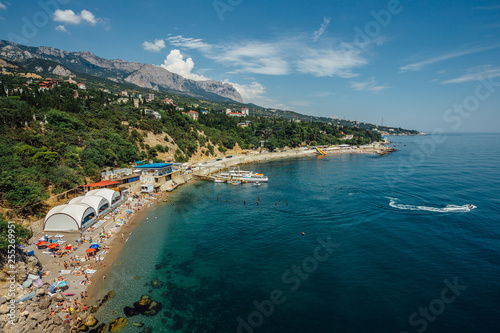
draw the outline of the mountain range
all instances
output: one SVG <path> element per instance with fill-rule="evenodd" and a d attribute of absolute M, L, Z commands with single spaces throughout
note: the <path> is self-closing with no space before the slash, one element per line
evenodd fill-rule
<path fill-rule="evenodd" d="M 108 79 L 120 83 L 130 83 L 143 88 L 187 95 L 199 98 L 208 98 L 214 100 L 243 102 L 242 97 L 230 83 L 212 80 L 198 81 L 187 79 L 158 66 L 136 62 L 130 62 L 118 59 L 112 60 L 99 57 L 89 51 L 77 52 L 65 51 L 50 47 L 37 47 L 27 46 L 8 41 L 0 40 L 0 57 L 13 62 L 31 71 L 49 73 L 61 76 L 76 76 L 80 73 Z"/>

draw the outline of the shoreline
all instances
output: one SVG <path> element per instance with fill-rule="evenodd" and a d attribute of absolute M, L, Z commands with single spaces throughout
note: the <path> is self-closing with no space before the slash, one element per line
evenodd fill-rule
<path fill-rule="evenodd" d="M 140 225 L 149 209 L 171 196 L 170 191 L 155 193 L 153 200 L 140 197 L 131 201 L 124 201 L 119 207 L 114 208 L 120 212 L 110 213 L 104 218 L 108 219 L 100 226 L 92 230 L 83 231 L 83 236 L 98 239 L 99 230 L 112 230 L 107 238 L 101 244 L 108 249 L 103 261 L 94 265 L 94 259 L 87 260 L 91 266 L 80 264 L 83 268 L 95 269 L 94 273 L 88 277 L 89 284 L 76 283 L 81 277 L 72 276 L 67 278 L 70 288 L 67 292 L 74 293 L 74 298 L 65 295 L 64 299 L 70 304 L 75 300 L 81 301 L 81 306 L 71 314 L 71 318 L 75 321 L 77 316 L 82 317 L 90 316 L 87 311 L 82 310 L 85 304 L 89 309 L 93 306 L 100 303 L 110 290 L 103 289 L 100 283 L 112 265 L 120 257 L 126 241 L 132 232 Z M 225 158 L 217 166 L 221 168 L 233 167 L 239 165 L 273 160 L 316 155 L 316 150 L 295 149 L 280 152 L 266 153 L 235 154 L 232 158 Z M 38 249 L 35 254 L 43 268 L 43 271 L 52 271 L 44 278 L 45 288 L 60 277 L 60 271 L 64 269 L 63 263 L 75 254 L 70 254 L 66 257 L 53 257 L 41 253 Z M 333 150 L 324 149 L 328 155 L 359 154 L 372 154 L 379 155 L 383 152 L 391 152 L 392 148 L 378 144 L 370 148 L 370 152 L 359 148 L 351 150 Z M 187 174 L 187 178 L 175 188 L 198 181 L 192 178 L 197 175 L 193 172 Z M 79 233 L 63 233 L 68 241 L 79 237 Z M 137 209 L 131 208 L 134 213 L 120 217 L 117 216 L 125 213 L 130 202 L 130 207 L 138 206 Z M 83 258 L 81 249 L 91 244 L 83 243 L 78 248 L 79 257 Z M 44 231 L 33 236 L 30 243 L 44 235 Z M 58 309 L 58 315 L 63 321 L 66 314 Z M 80 299 L 80 292 L 87 292 L 87 297 Z M 71 326 L 74 322 L 65 323 Z M 145 200 L 140 205 L 141 200 Z"/>

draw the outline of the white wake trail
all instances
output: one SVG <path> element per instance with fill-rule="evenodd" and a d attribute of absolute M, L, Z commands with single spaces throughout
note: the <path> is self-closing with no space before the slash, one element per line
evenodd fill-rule
<path fill-rule="evenodd" d="M 469 212 L 473 209 L 477 208 L 476 206 L 471 204 L 469 205 L 447 205 L 444 207 L 417 206 L 413 205 L 407 205 L 396 203 L 400 199 L 394 198 L 390 198 L 389 197 L 390 201 L 389 205 L 394 208 L 404 210 L 427 211 L 443 213 L 464 213 Z"/>

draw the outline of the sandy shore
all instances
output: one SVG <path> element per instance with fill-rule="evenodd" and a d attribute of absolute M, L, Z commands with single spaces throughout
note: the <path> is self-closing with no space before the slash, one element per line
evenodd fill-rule
<path fill-rule="evenodd" d="M 140 197 L 129 201 L 127 198 L 109 214 L 102 219 L 103 223 L 99 227 L 84 231 L 82 235 L 85 241 L 75 249 L 62 256 L 55 256 L 47 254 L 45 249 L 38 249 L 33 245 L 27 246 L 26 251 L 34 250 L 43 268 L 43 281 L 51 284 L 62 279 L 68 282 L 68 289 L 63 291 L 62 295 L 67 295 L 65 305 L 73 305 L 76 299 L 81 304 L 76 307 L 75 315 L 82 310 L 84 305 L 90 306 L 96 303 L 100 284 L 108 269 L 119 256 L 127 238 L 142 219 L 148 208 L 152 207 L 169 195 L 162 192 L 150 197 Z M 60 249 L 72 243 L 73 248 L 77 245 L 76 240 L 80 239 L 80 233 L 60 233 L 49 232 L 33 236 L 35 241 L 44 235 L 54 236 L 59 233 L 62 237 L 58 238 L 66 242 L 59 247 Z M 86 251 L 90 245 L 91 241 L 98 242 L 100 249 L 94 257 L 86 258 Z M 61 308 L 52 308 L 61 318 L 65 318 L 66 312 Z M 87 278 L 78 272 L 86 269 L 95 270 L 93 274 L 87 274 Z M 72 261 L 74 267 L 69 267 L 70 259 L 78 259 L 78 261 Z M 81 299 L 81 292 L 87 292 L 87 297 Z M 126 210 L 132 210 L 133 214 L 128 214 Z M 100 238 L 104 231 L 107 236 Z M 95 257 L 99 257 L 101 260 L 96 262 Z M 68 262 L 68 268 L 63 265 Z"/>

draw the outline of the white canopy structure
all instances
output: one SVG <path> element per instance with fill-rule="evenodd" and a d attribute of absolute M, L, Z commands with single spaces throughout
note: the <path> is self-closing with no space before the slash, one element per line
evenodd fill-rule
<path fill-rule="evenodd" d="M 81 230 L 83 225 L 94 216 L 96 215 L 96 211 L 93 208 L 86 204 L 69 204 L 65 205 L 62 205 L 55 207 L 49 211 L 44 220 L 44 231 L 74 231 Z"/>
<path fill-rule="evenodd" d="M 100 196 L 106 199 L 107 199 L 111 206 L 112 206 L 118 201 L 120 197 L 119 193 L 113 190 L 109 189 L 96 189 L 90 191 L 85 194 L 85 196 Z"/>
<path fill-rule="evenodd" d="M 85 204 L 93 208 L 97 214 L 97 216 L 99 216 L 103 210 L 110 207 L 110 205 L 109 201 L 105 198 L 101 196 L 97 195 L 90 195 L 86 196 L 83 196 L 77 197 L 73 199 L 68 203 L 71 204 Z"/>

